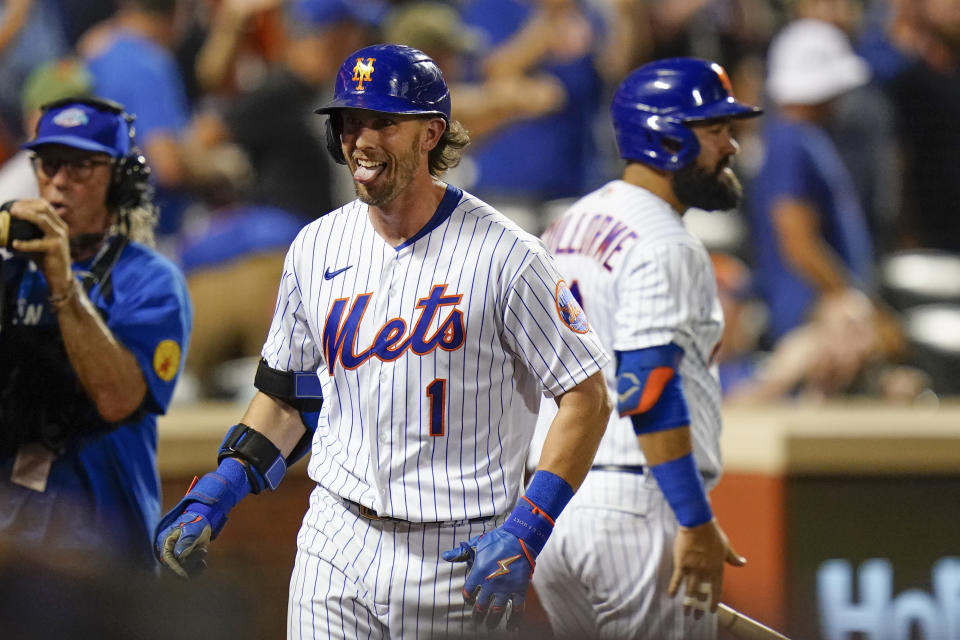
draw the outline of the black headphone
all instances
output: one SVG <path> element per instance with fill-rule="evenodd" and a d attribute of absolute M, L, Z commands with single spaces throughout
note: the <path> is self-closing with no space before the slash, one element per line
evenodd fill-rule
<path fill-rule="evenodd" d="M 130 150 L 126 155 L 116 158 L 113 168 L 113 172 L 107 194 L 106 203 L 110 208 L 121 211 L 143 205 L 148 196 L 148 181 L 151 171 L 140 149 L 136 147 L 134 142 L 135 130 L 133 124 L 136 115 L 127 113 L 122 105 L 114 101 L 90 96 L 69 97 L 45 104 L 40 107 L 44 114 L 51 110 L 71 104 L 82 104 L 93 107 L 99 111 L 117 115 L 126 121 L 130 144 Z"/>

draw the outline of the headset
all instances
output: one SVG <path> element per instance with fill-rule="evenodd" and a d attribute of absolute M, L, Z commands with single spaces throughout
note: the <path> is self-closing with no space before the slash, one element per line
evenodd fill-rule
<path fill-rule="evenodd" d="M 121 104 L 111 100 L 89 96 L 64 98 L 41 106 L 42 113 L 72 104 L 84 104 L 102 112 L 116 115 L 124 121 L 129 138 L 129 149 L 128 153 L 115 159 L 110 183 L 107 194 L 106 203 L 111 210 L 123 211 L 143 205 L 148 196 L 148 182 L 151 171 L 141 151 L 135 144 L 135 129 L 133 125 L 136 116 L 126 112 Z"/>

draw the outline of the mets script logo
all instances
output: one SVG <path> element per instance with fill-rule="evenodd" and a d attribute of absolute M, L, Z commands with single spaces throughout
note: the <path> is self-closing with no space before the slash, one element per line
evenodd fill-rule
<path fill-rule="evenodd" d="M 355 87 L 357 91 L 364 91 L 363 82 L 372 82 L 372 75 L 374 71 L 374 63 L 376 59 L 367 57 L 365 63 L 363 58 L 356 58 L 356 63 L 352 70 L 353 72 L 352 80 L 357 83 Z"/>
<path fill-rule="evenodd" d="M 361 320 L 373 294 L 365 293 L 355 297 L 348 313 L 344 317 L 349 301 L 348 297 L 334 300 L 323 328 L 322 345 L 329 371 L 332 377 L 338 360 L 345 369 L 353 370 L 374 356 L 385 362 L 397 360 L 409 349 L 417 355 L 425 355 L 438 348 L 451 352 L 462 347 L 465 341 L 465 329 L 463 312 L 455 308 L 461 300 L 462 294 L 445 295 L 447 285 L 433 285 L 429 295 L 418 300 L 416 307 L 421 311 L 412 329 L 408 334 L 406 321 L 402 318 L 394 318 L 385 323 L 377 332 L 370 347 L 357 351 L 357 336 Z M 428 335 L 437 318 L 448 308 L 448 314 L 440 319 L 437 330 Z"/>
<path fill-rule="evenodd" d="M 569 328 L 578 333 L 587 333 L 590 329 L 584 312 L 564 280 L 557 282 L 555 301 L 558 314 L 560 318 Z"/>

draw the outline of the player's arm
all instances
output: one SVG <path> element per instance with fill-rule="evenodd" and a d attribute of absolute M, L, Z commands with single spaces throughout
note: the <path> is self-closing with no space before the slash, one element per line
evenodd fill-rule
<path fill-rule="evenodd" d="M 618 411 L 621 416 L 629 416 L 650 469 L 680 524 L 680 529 L 674 543 L 674 567 L 668 591 L 671 596 L 676 596 L 681 584 L 685 584 L 686 603 L 716 611 L 722 591 L 724 563 L 740 566 L 746 561 L 734 551 L 714 518 L 693 453 L 689 414 L 678 369 L 684 351 L 673 343 L 617 354 L 618 384 Z"/>
<path fill-rule="evenodd" d="M 313 424 L 308 424 L 304 413 L 319 411 L 322 401 L 319 381 L 313 372 L 276 371 L 261 360 L 255 381 L 258 391 L 250 403 L 241 421 L 229 430 L 218 452 L 218 469 L 195 480 L 182 500 L 162 518 L 155 531 L 155 555 L 160 562 L 181 577 L 188 578 L 198 575 L 205 567 L 205 557 L 209 541 L 215 539 L 225 525 L 229 511 L 247 494 L 276 489 L 285 475 L 287 468 L 308 452 Z"/>
<path fill-rule="evenodd" d="M 447 561 L 467 563 L 468 573 L 463 593 L 466 602 L 474 605 L 474 617 L 477 622 L 485 620 L 488 627 L 496 627 L 507 612 L 507 628 L 518 626 L 524 608 L 525 596 L 536 558 L 545 545 L 557 518 L 585 477 L 601 440 L 612 408 L 602 371 L 597 372 L 557 398 L 559 410 L 550 426 L 537 469 L 516 506 L 501 526 L 445 552 L 443 556 Z"/>
<path fill-rule="evenodd" d="M 562 478 L 574 491 L 578 489 L 589 470 L 605 430 L 612 407 L 602 372 L 597 372 L 570 390 L 557 398 L 558 411 L 546 436 L 536 471 L 547 472 Z"/>
<path fill-rule="evenodd" d="M 241 420 L 242 423 L 255 430 L 269 440 L 279 451 L 284 458 L 288 457 L 302 440 L 306 430 L 299 411 L 290 404 L 268 394 L 258 391 L 251 401 Z"/>

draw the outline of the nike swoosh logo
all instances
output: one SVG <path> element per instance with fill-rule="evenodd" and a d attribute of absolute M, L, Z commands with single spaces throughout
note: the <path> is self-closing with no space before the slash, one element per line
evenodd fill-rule
<path fill-rule="evenodd" d="M 324 273 L 324 280 L 330 280 L 351 268 L 354 265 L 348 265 L 347 267 L 341 268 L 331 272 L 328 266 Z"/>

